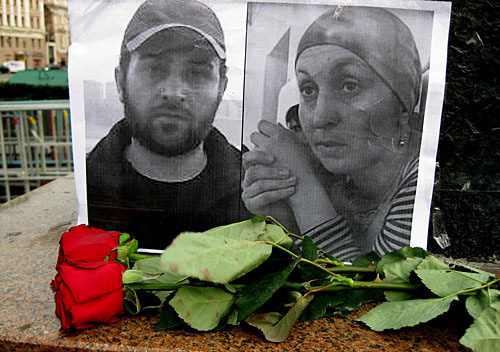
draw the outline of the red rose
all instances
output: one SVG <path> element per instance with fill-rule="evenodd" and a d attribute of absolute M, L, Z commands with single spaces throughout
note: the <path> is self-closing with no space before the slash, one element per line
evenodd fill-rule
<path fill-rule="evenodd" d="M 95 323 L 111 323 L 117 321 L 123 313 L 122 273 L 126 270 L 124 266 L 115 262 L 95 262 L 97 263 L 82 264 L 86 267 L 75 267 L 67 265 L 57 265 L 58 273 L 50 285 L 55 293 L 56 315 L 61 321 L 62 328 L 66 329 L 70 328 L 83 329 L 91 326 Z"/>
<path fill-rule="evenodd" d="M 70 231 L 63 234 L 61 238 L 59 256 L 57 264 L 77 264 L 103 261 L 109 255 L 108 261 L 115 261 L 117 253 L 113 249 L 118 247 L 120 232 L 112 232 L 86 226 L 87 225 L 80 225 L 70 229 Z"/>

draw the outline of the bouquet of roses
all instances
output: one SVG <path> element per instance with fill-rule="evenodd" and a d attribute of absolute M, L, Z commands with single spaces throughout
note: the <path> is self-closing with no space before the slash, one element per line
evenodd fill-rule
<path fill-rule="evenodd" d="M 52 283 L 56 302 L 56 313 L 64 328 L 85 328 L 95 323 L 112 323 L 125 313 L 135 314 L 148 310 L 158 311 L 160 318 L 154 330 L 162 330 L 184 325 L 200 331 L 207 331 L 244 322 L 261 330 L 268 341 L 284 342 L 297 319 L 310 320 L 334 314 L 348 314 L 365 303 L 384 299 L 387 300 L 358 319 L 376 331 L 412 326 L 432 319 L 446 312 L 455 301 L 464 301 L 468 312 L 475 320 L 460 342 L 478 351 L 496 350 L 500 340 L 500 292 L 495 288 L 500 280 L 490 273 L 467 266 L 451 266 L 427 254 L 423 249 L 407 247 L 380 257 L 374 252 L 361 256 L 348 265 L 341 262 L 316 246 L 309 237 L 301 237 L 302 249 L 300 255 L 292 251 L 292 237 L 299 237 L 289 232 L 273 218 L 259 215 L 250 220 L 219 227 L 200 233 L 185 232 L 178 235 L 160 257 L 137 254 L 138 243 L 128 235 L 96 229 L 81 225 L 62 235 L 56 277 Z"/>

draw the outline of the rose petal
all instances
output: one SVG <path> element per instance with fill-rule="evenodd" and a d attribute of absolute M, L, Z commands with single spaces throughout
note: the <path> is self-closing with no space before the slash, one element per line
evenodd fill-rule
<path fill-rule="evenodd" d="M 125 270 L 124 266 L 115 262 L 103 262 L 107 264 L 94 268 L 77 268 L 65 265 L 61 265 L 58 270 L 66 286 L 67 286 L 77 303 L 81 303 L 92 300 L 112 291 L 122 288 L 122 274 Z"/>
<path fill-rule="evenodd" d="M 112 250 L 118 246 L 120 233 L 115 231 L 107 231 L 83 225 L 79 225 L 70 229 L 70 230 L 62 235 L 60 243 L 60 248 L 57 265 L 66 264 L 74 264 L 78 262 L 82 262 L 103 261 L 106 256 L 109 256 L 109 261 L 115 261 L 117 252 Z"/>
<path fill-rule="evenodd" d="M 73 305 L 71 308 L 72 322 L 75 328 L 80 329 L 88 327 L 88 323 L 110 323 L 119 320 L 118 317 L 124 313 L 123 308 L 123 292 L 121 288 L 108 293 L 94 300 L 79 304 Z"/>

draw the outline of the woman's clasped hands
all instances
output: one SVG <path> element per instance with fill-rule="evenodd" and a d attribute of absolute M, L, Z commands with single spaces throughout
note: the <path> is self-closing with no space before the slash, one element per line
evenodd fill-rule
<path fill-rule="evenodd" d="M 313 157 L 308 146 L 299 139 L 294 132 L 280 125 L 274 124 L 268 121 L 262 120 L 258 126 L 259 131 L 251 134 L 251 141 L 257 147 L 243 155 L 243 164 L 246 171 L 242 186 L 243 190 L 242 197 L 245 204 L 251 212 L 256 213 L 272 214 L 283 208 L 285 202 L 290 206 L 290 202 L 297 201 L 307 192 L 307 186 L 316 181 L 316 176 L 311 161 Z"/>

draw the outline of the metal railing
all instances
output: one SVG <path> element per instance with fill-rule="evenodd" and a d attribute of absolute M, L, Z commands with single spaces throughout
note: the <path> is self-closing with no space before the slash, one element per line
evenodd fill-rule
<path fill-rule="evenodd" d="M 49 100 L 45 101 L 24 101 L 0 102 L 0 202 L 9 201 L 19 193 L 26 193 L 33 189 L 58 177 L 63 176 L 73 171 L 72 143 L 69 110 L 69 100 Z"/>

